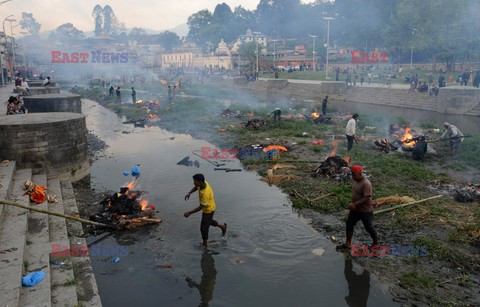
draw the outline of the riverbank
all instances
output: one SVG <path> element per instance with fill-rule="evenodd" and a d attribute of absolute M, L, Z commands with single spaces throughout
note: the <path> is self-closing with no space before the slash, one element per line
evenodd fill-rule
<path fill-rule="evenodd" d="M 294 179 L 277 184 L 285 193 L 290 194 L 294 190 L 308 199 L 291 197 L 293 206 L 303 215 L 312 219 L 312 225 L 328 237 L 334 237 L 339 241 L 344 241 L 344 208 L 348 205 L 351 192 L 351 182 L 340 182 L 322 177 L 312 178 L 312 171 L 316 164 L 294 162 L 303 160 L 323 161 L 331 149 L 329 140 L 335 135 L 343 135 L 345 120 L 338 120 L 331 124 L 314 124 L 311 120 L 289 119 L 276 124 L 264 115 L 274 108 L 261 101 L 247 101 L 240 99 L 228 106 L 230 110 L 244 114 L 252 112 L 255 118 L 266 120 L 267 125 L 257 129 L 244 128 L 240 124 L 249 120 L 247 115 L 222 117 L 221 112 L 225 107 L 225 103 L 218 103 L 213 99 L 185 98 L 180 95 L 173 104 L 160 103 L 158 111 L 150 112 L 161 119 L 156 124 L 170 131 L 190 134 L 194 137 L 207 140 L 223 148 L 236 148 L 253 144 L 272 144 L 286 146 L 290 151 L 281 154 L 280 163 L 287 166 L 274 171 L 274 175 L 288 175 Z M 478 261 L 480 208 L 478 203 L 458 203 L 447 196 L 440 200 L 398 210 L 393 214 L 380 215 L 375 220 L 382 244 L 428 245 L 429 257 L 354 257 L 355 260 L 390 284 L 392 293 L 397 300 L 408 305 L 418 303 L 444 305 L 459 303 L 475 305 L 478 301 L 477 295 L 479 271 Z M 446 150 L 440 145 L 436 145 L 438 156 L 428 155 L 424 163 L 413 161 L 409 155 L 387 154 L 372 150 L 372 141 L 385 135 L 382 129 L 385 123 L 407 121 L 394 118 L 377 118 L 360 114 L 364 129 L 359 129 L 362 140 L 351 153 L 352 164 L 364 165 L 374 187 L 374 199 L 391 195 L 410 196 L 418 199 L 434 195 L 426 188 L 437 179 L 443 183 L 459 182 L 461 178 L 456 178 L 455 172 L 471 171 L 473 180 L 478 168 L 477 152 L 479 141 L 478 135 L 465 140 L 461 155 L 457 159 L 445 158 Z M 102 90 L 86 91 L 85 95 L 91 98 L 96 96 L 97 101 L 129 119 L 146 118 L 147 112 L 143 105 L 116 105 L 110 98 L 103 96 Z M 265 176 L 272 163 L 264 160 L 243 160 L 245 167 Z M 289 114 L 310 113 L 312 105 L 297 103 L 288 110 Z M 359 225 L 354 238 L 355 243 L 370 244 L 368 236 Z M 345 140 L 339 139 L 338 155 L 345 156 Z M 313 202 L 308 200 L 331 192 L 335 195 Z M 312 139 L 324 139 L 324 145 L 311 145 Z M 433 129 L 431 123 L 424 122 L 424 129 Z M 376 132 L 364 128 L 373 126 L 378 127 Z M 161 101 L 165 101 L 162 94 L 154 93 Z"/>

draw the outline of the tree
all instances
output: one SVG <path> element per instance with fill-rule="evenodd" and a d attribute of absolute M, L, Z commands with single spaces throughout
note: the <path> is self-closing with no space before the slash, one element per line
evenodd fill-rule
<path fill-rule="evenodd" d="M 198 43 L 202 43 L 205 42 L 201 40 L 200 33 L 201 30 L 212 23 L 213 16 L 212 16 L 211 12 L 206 9 L 204 9 L 194 14 L 189 17 L 187 23 L 189 27 L 189 30 L 188 37 Z"/>
<path fill-rule="evenodd" d="M 32 13 L 30 13 L 22 12 L 22 18 L 20 21 L 21 28 L 27 30 L 27 32 L 31 35 L 38 35 L 39 31 L 41 27 L 41 24 L 37 22 Z"/>
<path fill-rule="evenodd" d="M 229 25 L 233 20 L 233 13 L 230 7 L 224 2 L 221 4 L 217 4 L 217 5 L 214 10 L 213 15 L 213 23 L 215 23 L 225 25 Z"/>
<path fill-rule="evenodd" d="M 143 28 L 134 27 L 131 31 L 129 35 L 129 39 L 138 41 L 139 42 L 144 42 L 146 39 L 148 34 L 147 34 L 146 30 L 142 29 Z"/>
<path fill-rule="evenodd" d="M 103 11 L 103 10 L 100 5 L 97 4 L 94 8 L 92 14 L 93 19 L 94 17 L 95 28 L 94 33 L 95 31 L 95 36 L 99 36 L 102 32 Z"/>
<path fill-rule="evenodd" d="M 103 31 L 108 34 L 112 34 L 112 29 L 114 25 L 113 23 L 115 19 L 115 16 L 112 8 L 108 5 L 107 5 L 103 7 L 104 22 Z"/>
<path fill-rule="evenodd" d="M 239 45 L 238 51 L 239 55 L 242 60 L 249 61 L 253 66 L 255 62 L 256 64 L 257 54 L 257 44 L 254 40 L 253 42 L 245 42 Z M 260 55 L 264 47 L 262 44 L 258 44 L 258 54 Z"/>
<path fill-rule="evenodd" d="M 84 39 L 84 32 L 77 29 L 70 23 L 65 23 L 67 24 L 60 25 L 57 29 L 50 33 L 49 40 L 58 41 L 64 43 L 69 43 L 83 39 Z"/>
<path fill-rule="evenodd" d="M 173 48 L 179 46 L 180 44 L 180 40 L 179 36 L 175 33 L 170 31 L 165 31 L 155 36 L 157 37 L 156 38 L 156 42 L 157 42 L 161 45 L 169 52 L 171 52 Z"/>

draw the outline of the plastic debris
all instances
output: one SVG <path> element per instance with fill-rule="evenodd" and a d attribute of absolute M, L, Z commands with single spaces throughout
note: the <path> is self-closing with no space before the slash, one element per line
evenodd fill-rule
<path fill-rule="evenodd" d="M 32 272 L 22 278 L 22 285 L 27 286 L 29 287 L 34 286 L 44 279 L 46 275 L 44 272 L 40 271 L 35 271 L 37 272 Z"/>
<path fill-rule="evenodd" d="M 62 262 L 58 262 L 53 260 L 50 260 L 50 263 L 58 266 L 62 266 L 66 263 Z"/>
<path fill-rule="evenodd" d="M 322 256 L 325 252 L 326 251 L 322 248 L 315 248 L 317 249 L 313 249 L 312 252 L 314 255 L 318 256 Z"/>
<path fill-rule="evenodd" d="M 131 173 L 127 170 L 125 170 L 123 173 L 124 176 L 127 176 Z"/>
<path fill-rule="evenodd" d="M 313 139 L 312 142 L 313 145 L 323 145 L 324 143 L 325 142 L 321 139 Z"/>
<path fill-rule="evenodd" d="M 131 172 L 132 176 L 136 177 L 140 176 L 140 168 L 139 170 L 138 166 L 133 166 Z"/>
<path fill-rule="evenodd" d="M 120 258 L 118 257 L 116 257 L 111 260 L 113 263 L 117 263 L 120 262 Z"/>

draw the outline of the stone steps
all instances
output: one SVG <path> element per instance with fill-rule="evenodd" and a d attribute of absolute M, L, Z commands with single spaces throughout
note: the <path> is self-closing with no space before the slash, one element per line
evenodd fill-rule
<path fill-rule="evenodd" d="M 95 277 L 93 271 L 90 257 L 72 257 L 75 275 L 77 282 L 77 294 L 79 301 L 88 306 L 101 306 L 101 302 Z M 62 196 L 64 204 L 64 209 L 66 214 L 74 216 L 79 216 L 79 212 L 77 206 L 73 188 L 71 182 L 67 181 L 61 183 Z M 67 220 L 67 227 L 71 246 L 76 245 L 87 246 L 83 231 L 82 224 L 79 222 L 71 220 Z"/>
<path fill-rule="evenodd" d="M 28 211 L 23 209 L 11 206 L 6 206 L 0 230 L 0 277 L 0 306 L 19 306 L 20 302 L 20 295 L 22 287 L 21 278 L 25 270 L 24 263 L 26 248 L 26 242 Z M 24 192 L 24 184 L 25 180 L 31 180 L 32 174 L 30 169 L 16 171 L 13 177 L 13 187 L 8 199 L 29 206 L 29 201 L 28 196 L 23 196 Z"/>
<path fill-rule="evenodd" d="M 15 170 L 15 161 L 9 161 L 11 162 L 4 163 L 0 163 L 0 182 L 2 185 L 2 187 L 0 187 L 0 199 L 8 199 L 8 197 L 12 189 L 13 185 L 13 177 Z M 2 204 L 0 204 L 0 221 L 2 221 L 3 215 L 5 211 L 5 206 Z"/>
<path fill-rule="evenodd" d="M 42 271 L 46 274 L 45 279 L 33 287 L 22 287 L 20 298 L 20 306 L 51 306 L 50 276 L 49 241 L 48 215 L 30 210 L 28 214 L 26 241 L 26 252 L 24 256 L 27 266 L 25 274 L 38 270 Z M 42 175 L 33 175 L 32 182 L 39 185 L 47 186 L 46 174 Z M 39 204 L 30 203 L 31 206 L 40 209 L 47 210 L 48 206 L 47 202 Z"/>
<path fill-rule="evenodd" d="M 61 253 L 63 249 L 72 251 L 71 246 L 87 246 L 83 234 L 82 225 L 77 222 L 68 222 L 68 233 L 66 219 L 10 206 L 2 206 L 2 214 L 0 220 L 0 306 L 77 306 L 81 305 L 92 306 L 101 306 L 101 302 L 90 258 Z M 0 190 L 0 199 L 8 199 L 25 205 L 60 213 L 66 213 L 72 215 L 78 215 L 78 210 L 71 182 L 60 182 L 58 178 L 49 178 L 44 174 L 32 176 L 32 169 L 15 170 L 15 161 L 0 164 L 0 178 L 3 186 Z M 31 180 L 36 184 L 47 186 L 49 195 L 57 195 L 58 203 L 48 203 L 36 204 L 30 203 L 28 196 L 24 196 L 24 180 Z M 22 287 L 21 277 L 35 270 L 43 271 L 46 275 L 43 281 L 32 287 Z M 57 247 L 61 254 L 54 254 L 53 247 Z"/>
<path fill-rule="evenodd" d="M 68 252 L 59 255 L 54 253 L 51 248 L 50 260 L 60 263 L 65 263 L 62 265 L 51 265 L 51 296 L 52 306 L 73 306 L 78 304 L 75 278 L 74 273 L 74 265 L 73 258 L 79 258 L 70 256 Z M 69 240 L 67 232 L 66 222 L 64 218 L 53 216 L 49 216 L 49 239 L 51 246 L 59 246 L 62 253 L 64 249 L 71 250 L 71 246 Z M 64 214 L 64 205 L 61 190 L 59 178 L 50 178 L 48 182 L 49 193 L 56 195 L 57 203 L 48 203 L 49 210 L 58 213 Z"/>

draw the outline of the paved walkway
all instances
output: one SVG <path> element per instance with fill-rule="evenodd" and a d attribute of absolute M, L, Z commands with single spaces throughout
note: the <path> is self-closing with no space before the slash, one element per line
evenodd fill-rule
<path fill-rule="evenodd" d="M 0 87 L 0 115 L 5 115 L 6 111 L 6 106 L 8 103 L 8 98 L 13 95 L 17 95 L 13 93 L 14 85 L 15 84 L 7 84 L 9 85 L 1 86 Z M 5 107 L 3 105 L 4 103 Z"/>

